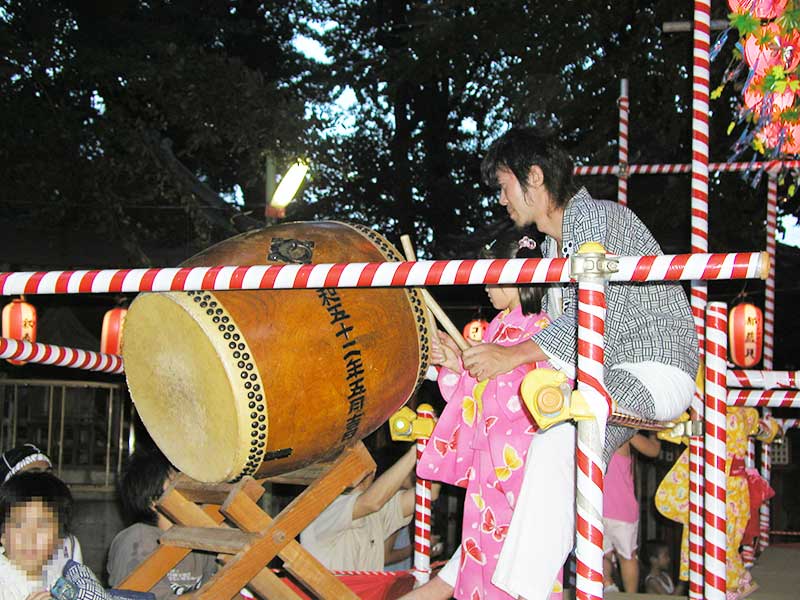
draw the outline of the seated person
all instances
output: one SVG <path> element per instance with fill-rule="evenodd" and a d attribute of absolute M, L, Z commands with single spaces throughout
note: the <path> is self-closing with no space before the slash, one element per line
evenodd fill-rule
<path fill-rule="evenodd" d="M 173 479 L 177 471 L 163 455 L 155 449 L 151 451 L 137 451 L 131 455 L 121 480 L 119 490 L 124 512 L 131 525 L 117 534 L 111 544 L 107 564 L 110 585 L 117 588 L 158 546 L 158 540 L 163 532 L 173 524 L 156 510 L 156 503 Z M 150 590 L 158 600 L 167 600 L 198 589 L 217 571 L 215 555 L 194 550 L 172 569 Z"/>
<path fill-rule="evenodd" d="M 48 456 L 33 444 L 27 443 L 7 450 L 0 457 L 0 485 L 2 485 L 14 475 L 23 472 L 52 471 L 52 463 Z M 63 564 L 67 558 L 79 563 L 83 562 L 82 550 L 78 539 L 72 534 L 67 534 L 63 539 L 61 545 L 57 548 L 53 557 L 52 564 Z"/>
<path fill-rule="evenodd" d="M 90 597 L 97 600 L 108 600 L 108 596 L 94 575 L 85 567 L 63 556 L 54 562 L 54 555 L 67 535 L 72 504 L 72 497 L 66 485 L 53 474 L 45 472 L 30 472 L 14 475 L 6 480 L 0 488 L 0 541 L 4 551 L 0 556 L 0 600 L 48 600 L 52 599 L 51 590 L 60 586 L 68 585 L 82 597 Z"/>
<path fill-rule="evenodd" d="M 415 467 L 416 461 L 416 448 L 412 445 L 402 457 L 376 479 L 374 473 L 364 478 L 350 493 L 342 494 L 302 531 L 300 537 L 301 544 L 327 568 L 333 570 L 378 571 L 383 570 L 385 563 L 384 541 L 395 532 L 409 523 L 414 512 L 415 498 L 415 489 L 402 489 L 404 483 Z M 435 483 L 432 490 L 432 499 L 437 498 L 440 486 Z"/>

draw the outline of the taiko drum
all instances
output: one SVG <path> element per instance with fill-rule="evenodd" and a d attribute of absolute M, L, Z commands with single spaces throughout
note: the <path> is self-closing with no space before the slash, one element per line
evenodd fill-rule
<path fill-rule="evenodd" d="M 408 288 L 321 289 L 177 292 L 140 294 L 129 307 L 123 339 L 123 355 L 128 386 L 138 413 L 153 440 L 178 469 L 194 479 L 207 482 L 233 481 L 247 474 L 259 477 L 287 472 L 334 455 L 376 429 L 411 396 L 428 366 L 428 318 L 419 291 Z M 283 224 L 242 234 L 216 245 L 186 261 L 183 266 L 252 265 L 256 264 L 378 262 L 403 260 L 394 247 L 372 229 L 338 222 Z"/>

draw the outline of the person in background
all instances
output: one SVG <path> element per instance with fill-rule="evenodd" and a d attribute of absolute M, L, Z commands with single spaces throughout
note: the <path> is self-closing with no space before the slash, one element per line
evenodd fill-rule
<path fill-rule="evenodd" d="M 15 474 L 26 472 L 52 472 L 52 463 L 48 456 L 33 444 L 27 443 L 7 450 L 0 457 L 0 485 L 4 484 Z M 83 559 L 81 546 L 76 536 L 72 534 L 68 534 L 63 537 L 61 545 L 56 548 L 51 564 L 62 564 L 67 558 L 81 564 Z"/>
<path fill-rule="evenodd" d="M 659 456 L 661 444 L 658 438 L 637 433 L 630 441 L 623 444 L 611 458 L 604 481 L 603 513 L 604 535 L 604 582 L 606 591 L 616 591 L 612 576 L 614 557 L 619 565 L 624 592 L 637 593 L 639 585 L 639 561 L 637 556 L 639 525 L 639 504 L 635 495 L 632 447 L 642 455 L 653 458 Z"/>
<path fill-rule="evenodd" d="M 668 545 L 660 540 L 648 540 L 644 546 L 644 559 L 645 567 L 648 571 L 644 582 L 645 592 L 649 594 L 678 595 L 682 593 L 674 584 L 671 576 L 669 572 L 671 562 Z"/>
<path fill-rule="evenodd" d="M 332 570 L 379 571 L 385 568 L 385 541 L 392 534 L 409 523 L 414 513 L 415 496 L 414 489 L 401 489 L 416 465 L 416 448 L 412 444 L 406 453 L 381 475 L 376 478 L 374 473 L 367 476 L 349 493 L 340 495 L 301 532 L 300 543 L 327 568 Z M 432 500 L 438 497 L 440 486 L 434 485 L 432 489 Z"/>
<path fill-rule="evenodd" d="M 84 566 L 62 556 L 55 563 L 53 558 L 68 533 L 73 500 L 67 486 L 53 474 L 46 472 L 23 472 L 9 477 L 0 488 L 0 542 L 3 552 L 0 556 L 0 600 L 48 600 L 59 597 L 59 590 L 68 585 L 73 591 L 73 598 L 91 598 L 95 600 L 108 600 L 108 596 L 94 575 Z M 78 568 L 78 576 L 73 576 Z"/>
<path fill-rule="evenodd" d="M 412 540 L 413 524 L 409 523 L 408 525 L 402 527 L 386 538 L 384 550 L 385 556 L 385 571 L 403 571 L 408 570 L 412 567 L 413 547 Z M 402 486 L 403 490 L 415 490 L 416 478 L 413 470 L 407 477 Z"/>
<path fill-rule="evenodd" d="M 110 585 L 117 587 L 158 547 L 160 534 L 172 526 L 171 522 L 156 510 L 156 503 L 176 475 L 176 470 L 162 453 L 155 449 L 146 451 L 138 450 L 131 455 L 120 482 L 119 490 L 124 512 L 131 525 L 117 534 L 113 540 L 108 554 L 107 567 Z M 216 558 L 213 554 L 193 550 L 150 590 L 158 600 L 169 600 L 181 595 L 198 590 L 217 570 Z"/>

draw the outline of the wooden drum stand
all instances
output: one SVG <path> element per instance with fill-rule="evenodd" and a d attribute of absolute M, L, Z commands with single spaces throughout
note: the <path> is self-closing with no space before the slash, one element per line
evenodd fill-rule
<path fill-rule="evenodd" d="M 284 568 L 310 591 L 320 598 L 357 600 L 357 596 L 294 539 L 311 521 L 348 487 L 355 485 L 376 468 L 375 464 L 362 442 L 345 449 L 332 464 L 315 465 L 294 473 L 267 479 L 276 482 L 307 483 L 308 487 L 272 520 L 256 503 L 265 492 L 262 484 L 247 476 L 237 483 L 205 484 L 180 475 L 161 497 L 156 507 L 175 524 L 161 535 L 159 547 L 119 585 L 120 590 L 147 591 L 152 587 L 193 550 L 216 552 L 224 564 L 216 574 L 197 591 L 186 597 L 198 600 L 216 600 L 234 598 L 244 586 L 260 596 L 272 600 L 296 600 L 300 597 L 266 566 L 277 555 L 283 560 Z"/>

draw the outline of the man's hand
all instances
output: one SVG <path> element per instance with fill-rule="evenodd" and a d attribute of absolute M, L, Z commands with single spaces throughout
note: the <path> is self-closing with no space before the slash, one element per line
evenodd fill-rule
<path fill-rule="evenodd" d="M 496 344 L 486 343 L 466 349 L 462 354 L 462 360 L 464 367 L 476 380 L 480 381 L 493 378 L 500 374 L 506 373 L 512 370 L 520 363 L 516 361 L 514 347 L 504 347 Z"/>
<path fill-rule="evenodd" d="M 529 339 L 512 346 L 500 346 L 496 344 L 481 344 L 464 350 L 462 354 L 462 360 L 464 367 L 473 377 L 479 381 L 493 378 L 499 375 L 504 374 L 523 364 L 547 360 L 547 356 L 533 340 Z"/>

